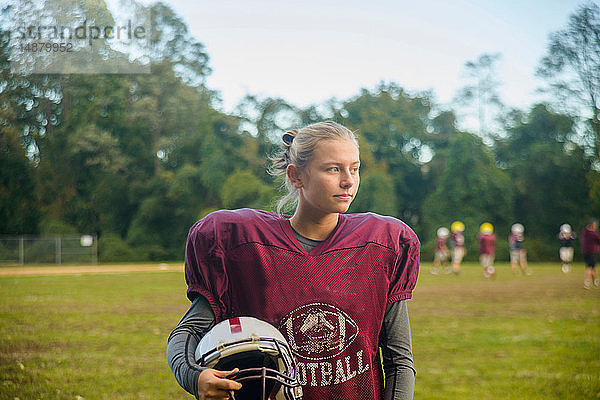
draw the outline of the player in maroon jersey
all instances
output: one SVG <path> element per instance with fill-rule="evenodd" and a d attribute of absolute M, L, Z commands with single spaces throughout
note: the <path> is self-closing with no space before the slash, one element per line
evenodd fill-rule
<path fill-rule="evenodd" d="M 598 253 L 600 253 L 600 235 L 597 231 L 598 227 L 598 221 L 595 219 L 591 219 L 583 230 L 581 235 L 582 251 L 586 266 L 584 282 L 584 287 L 587 289 L 591 288 L 592 283 L 596 286 L 600 286 L 600 282 L 596 275 L 595 267 L 597 260 Z"/>
<path fill-rule="evenodd" d="M 495 247 L 496 237 L 494 233 L 494 229 L 491 223 L 486 222 L 480 225 L 480 233 L 478 237 L 480 246 L 480 262 L 483 268 L 483 273 L 485 278 L 495 277 L 496 272 L 493 263 L 494 263 L 495 253 Z"/>
<path fill-rule="evenodd" d="M 250 316 L 266 321 L 279 328 L 297 358 L 298 379 L 302 385 L 305 399 L 328 400 L 413 399 L 415 373 L 406 300 L 411 298 L 418 274 L 420 242 L 414 232 L 400 220 L 371 213 L 345 214 L 358 191 L 360 158 L 357 139 L 349 129 L 332 122 L 323 122 L 285 133 L 281 154 L 274 159 L 272 173 L 285 175 L 288 193 L 279 203 L 277 213 L 250 209 L 216 211 L 197 222 L 190 230 L 186 247 L 185 270 L 191 308 L 171 334 L 167 347 L 167 359 L 179 384 L 199 399 L 227 399 L 230 391 L 240 389 L 239 383 L 225 377 L 232 371 L 218 371 L 196 365 L 193 354 L 199 340 L 215 323 L 235 316 Z M 280 214 L 281 208 L 289 200 L 296 205 L 292 216 Z M 379 347 L 382 351 L 383 363 L 379 359 Z M 383 379 L 382 363 L 385 371 L 385 390 Z"/>

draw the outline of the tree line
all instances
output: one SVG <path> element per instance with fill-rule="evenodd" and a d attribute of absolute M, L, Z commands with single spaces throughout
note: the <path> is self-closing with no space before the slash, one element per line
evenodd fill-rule
<path fill-rule="evenodd" d="M 412 226 L 423 242 L 423 260 L 432 259 L 435 230 L 458 219 L 466 224 L 467 259 L 477 258 L 476 236 L 481 222 L 492 222 L 499 238 L 498 259 L 508 259 L 507 235 L 513 222 L 525 225 L 526 244 L 531 260 L 557 260 L 558 243 L 556 237 L 560 224 L 569 223 L 578 231 L 587 219 L 600 213 L 600 167 L 598 163 L 600 129 L 600 9 L 592 3 L 582 5 L 571 16 L 567 27 L 550 35 L 547 54 L 540 62 L 538 74 L 546 80 L 549 100 L 525 110 L 506 107 L 497 97 L 498 82 L 493 68 L 500 55 L 486 54 L 464 65 L 470 77 L 451 108 L 436 104 L 432 93 L 410 93 L 395 82 L 382 82 L 374 88 L 362 88 L 352 97 L 304 107 L 295 106 L 284 99 L 247 95 L 232 114 L 221 111 L 219 94 L 206 86 L 206 77 L 210 74 L 209 57 L 201 43 L 191 36 L 183 20 L 164 3 L 150 5 L 153 22 L 152 74 L 107 75 L 97 74 L 14 74 L 10 67 L 10 31 L 0 31 L 0 234 L 98 233 L 100 261 L 157 260 L 182 260 L 188 228 L 198 219 L 215 209 L 249 207 L 272 209 L 282 183 L 267 174 L 268 160 L 284 131 L 322 120 L 334 120 L 347 126 L 358 134 L 361 150 L 361 186 L 350 212 L 372 211 L 398 217 Z M 458 129 L 457 114 L 464 109 L 473 111 L 479 122 L 478 133 Z M 81 2 L 97 12 L 110 13 L 101 2 Z"/>

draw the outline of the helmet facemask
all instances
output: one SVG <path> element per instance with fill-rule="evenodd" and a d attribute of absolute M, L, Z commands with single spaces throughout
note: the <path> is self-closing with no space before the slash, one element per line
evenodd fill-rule
<path fill-rule="evenodd" d="M 241 400 L 296 400 L 302 398 L 302 392 L 296 376 L 295 361 L 288 345 L 278 331 L 272 332 L 276 329 L 270 325 L 267 329 L 261 325 L 267 323 L 247 317 L 241 317 L 242 324 L 245 320 L 254 320 L 260 323 L 245 332 L 229 335 L 227 331 L 216 332 L 220 336 L 217 343 L 211 337 L 205 339 L 211 344 L 200 344 L 196 353 L 197 360 L 200 365 L 219 370 L 231 370 L 238 367 L 239 371 L 225 377 L 243 384 L 241 390 L 230 392 L 230 399 Z M 261 330 L 267 334 L 271 333 L 273 337 L 255 335 Z"/>

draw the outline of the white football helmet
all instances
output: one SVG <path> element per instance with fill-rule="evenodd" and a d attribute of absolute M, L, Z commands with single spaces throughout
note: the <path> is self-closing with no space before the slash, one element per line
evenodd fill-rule
<path fill-rule="evenodd" d="M 437 237 L 442 238 L 447 238 L 449 235 L 449 230 L 445 227 L 439 227 L 437 231 Z"/>
<path fill-rule="evenodd" d="M 524 227 L 523 225 L 519 223 L 516 223 L 512 225 L 511 230 L 513 234 L 518 235 L 523 233 L 524 231 Z"/>
<path fill-rule="evenodd" d="M 220 370 L 230 370 L 238 367 L 239 372 L 226 378 L 242 383 L 242 388 L 230 394 L 230 399 L 243 400 L 293 400 L 302 399 L 302 391 L 297 379 L 295 359 L 287 342 L 283 336 L 275 327 L 264 321 L 250 317 L 239 317 L 223 321 L 213 327 L 201 340 L 196 349 L 195 356 L 196 361 L 199 365 Z"/>
<path fill-rule="evenodd" d="M 568 224 L 564 224 L 560 226 L 560 231 L 564 233 L 570 233 L 571 231 L 571 226 Z"/>

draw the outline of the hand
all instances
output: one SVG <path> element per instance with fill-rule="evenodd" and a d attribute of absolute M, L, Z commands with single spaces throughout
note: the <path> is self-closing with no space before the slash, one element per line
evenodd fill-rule
<path fill-rule="evenodd" d="M 225 400 L 229 399 L 229 393 L 233 390 L 238 390 L 243 386 L 239 383 L 229 379 L 225 379 L 224 377 L 230 374 L 238 372 L 240 370 L 236 368 L 230 371 L 221 371 L 208 368 L 201 372 L 199 376 L 197 385 L 198 393 L 198 398 L 201 400 L 217 400 L 215 399 Z"/>

